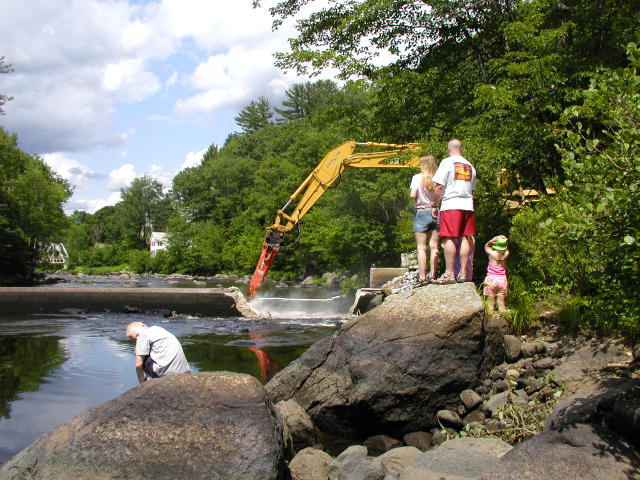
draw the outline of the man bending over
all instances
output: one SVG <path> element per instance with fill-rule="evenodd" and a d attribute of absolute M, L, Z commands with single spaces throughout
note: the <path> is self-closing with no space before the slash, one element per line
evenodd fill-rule
<path fill-rule="evenodd" d="M 154 378 L 179 373 L 189 373 L 190 369 L 179 340 L 171 333 L 159 326 L 147 326 L 141 322 L 132 322 L 127 326 L 126 333 L 129 338 L 136 341 L 135 352 L 136 356 L 135 363 L 136 373 L 140 383 L 146 381 L 148 377 Z"/>

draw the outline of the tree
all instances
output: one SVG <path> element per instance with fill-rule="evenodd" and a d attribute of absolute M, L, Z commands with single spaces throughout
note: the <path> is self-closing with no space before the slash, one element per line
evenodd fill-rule
<path fill-rule="evenodd" d="M 519 0 L 475 0 L 470 2 L 461 0 L 437 0 L 433 1 L 415 0 L 353 0 L 348 2 L 335 2 L 297 22 L 298 37 L 289 40 L 291 52 L 277 54 L 276 64 L 282 68 L 295 68 L 299 73 L 315 72 L 328 67 L 338 68 L 344 77 L 352 75 L 370 76 L 376 69 L 374 60 L 381 50 L 396 55 L 398 67 L 416 67 L 436 47 L 446 43 L 453 49 L 456 44 L 465 43 L 470 46 L 472 58 L 481 64 L 485 62 L 487 46 L 500 41 L 489 32 L 495 32 L 503 22 L 511 19 Z M 279 27 L 285 19 L 295 16 L 310 0 L 284 0 L 269 9 L 274 19 L 274 28 Z M 254 0 L 254 6 L 259 6 L 260 0 Z"/>
<path fill-rule="evenodd" d="M 28 154 L 17 148 L 17 137 L 7 133 L 0 127 L 0 282 L 27 282 L 33 274 L 42 248 L 46 243 L 61 239 L 67 223 L 63 210 L 63 205 L 71 194 L 71 188 L 67 182 L 53 173 L 40 158 Z"/>
<path fill-rule="evenodd" d="M 257 101 L 251 101 L 234 119 L 236 122 L 242 129 L 244 133 L 250 133 L 265 127 L 271 123 L 270 121 L 273 116 L 273 110 L 268 100 L 261 95 Z"/>
<path fill-rule="evenodd" d="M 282 103 L 284 108 L 280 109 L 276 108 L 275 111 L 288 121 L 305 117 L 322 107 L 330 104 L 336 97 L 339 91 L 336 83 L 330 80 L 319 80 L 314 82 L 306 82 L 302 84 L 293 84 L 285 93 L 286 98 Z"/>
<path fill-rule="evenodd" d="M 167 201 L 162 189 L 162 184 L 150 176 L 146 175 L 134 179 L 130 185 L 121 189 L 121 201 L 118 205 L 125 229 L 123 233 L 123 239 L 129 248 L 146 248 L 151 232 L 162 229 L 166 226 L 167 214 Z"/>
<path fill-rule="evenodd" d="M 549 199 L 536 209 L 522 211 L 514 220 L 514 238 L 526 252 L 527 264 L 544 284 L 555 285 L 565 291 L 582 299 L 580 304 L 586 310 L 582 322 L 598 329 L 620 328 L 636 334 L 640 331 L 640 308 L 635 294 L 640 287 L 640 212 L 637 207 L 640 202 L 640 116 L 640 48 L 632 43 L 628 47 L 629 65 L 626 69 L 603 71 L 594 78 L 589 89 L 584 92 L 584 104 L 566 109 L 558 125 L 559 143 L 566 178 L 556 198 Z"/>
<path fill-rule="evenodd" d="M 0 73 L 8 73 L 14 71 L 10 64 L 7 63 L 4 56 L 0 56 Z M 10 101 L 14 98 L 0 93 L 0 115 L 5 113 L 2 107 L 6 104 L 6 102 Z"/>

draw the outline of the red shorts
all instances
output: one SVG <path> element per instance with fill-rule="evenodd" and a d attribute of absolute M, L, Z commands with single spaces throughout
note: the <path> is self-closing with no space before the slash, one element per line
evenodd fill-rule
<path fill-rule="evenodd" d="M 475 220 L 474 211 L 458 210 L 446 210 L 440 212 L 440 237 L 458 237 L 474 235 L 476 234 Z"/>

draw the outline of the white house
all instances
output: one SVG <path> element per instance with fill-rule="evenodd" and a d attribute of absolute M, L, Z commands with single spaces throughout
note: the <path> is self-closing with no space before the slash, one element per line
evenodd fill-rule
<path fill-rule="evenodd" d="M 163 232 L 152 232 L 150 238 L 149 245 L 151 256 L 155 256 L 158 251 L 162 250 L 166 250 L 168 246 L 168 238 L 167 233 Z"/>
<path fill-rule="evenodd" d="M 56 264 L 63 265 L 65 269 L 68 261 L 69 255 L 65 247 L 62 243 L 51 243 L 46 245 L 43 252 L 43 257 L 48 263 L 52 264 Z"/>

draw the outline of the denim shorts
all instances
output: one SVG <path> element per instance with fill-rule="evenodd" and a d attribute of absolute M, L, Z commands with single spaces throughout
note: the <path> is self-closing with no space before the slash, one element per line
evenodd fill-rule
<path fill-rule="evenodd" d="M 413 228 L 413 232 L 422 232 L 422 233 L 439 230 L 439 219 L 432 216 L 431 208 L 423 210 L 416 210 L 414 215 Z"/>

